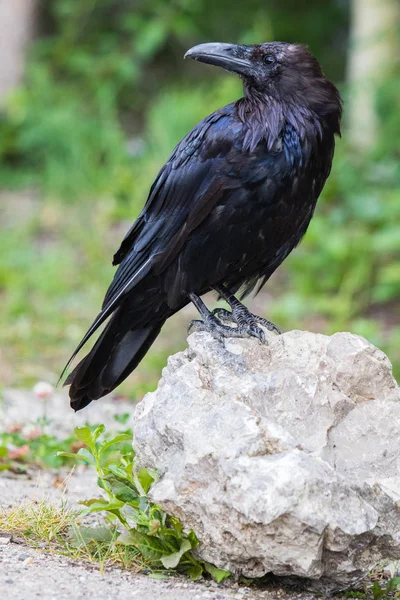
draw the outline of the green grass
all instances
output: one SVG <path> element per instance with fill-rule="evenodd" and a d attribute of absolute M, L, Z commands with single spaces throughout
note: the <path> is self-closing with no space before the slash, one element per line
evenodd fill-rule
<path fill-rule="evenodd" d="M 10 365 L 9 376 L 2 383 L 9 386 L 29 386 L 39 379 L 56 382 L 63 366 L 99 310 L 103 296 L 112 277 L 111 256 L 118 246 L 122 233 L 114 233 L 115 222 L 109 212 L 109 206 L 101 203 L 86 204 L 81 207 L 53 204 L 49 201 L 36 204 L 34 215 L 22 226 L 2 230 L 2 252 L 0 258 L 0 295 L 2 299 L 2 309 L 0 317 L 0 346 L 3 350 L 3 360 Z M 161 358 L 155 354 L 146 361 L 143 373 L 158 371 L 166 358 L 166 352 L 160 350 Z M 138 382 L 138 392 L 148 391 L 142 377 Z"/>
<path fill-rule="evenodd" d="M 115 544 L 115 536 L 109 528 L 91 527 L 82 524 L 82 511 L 69 508 L 65 504 L 57 506 L 48 501 L 44 500 L 39 502 L 26 501 L 11 508 L 0 508 L 0 531 L 12 534 L 14 538 L 22 540 L 28 545 L 43 552 L 56 553 L 82 563 L 88 563 L 98 566 L 101 572 L 105 567 L 117 565 L 127 569 L 142 570 L 148 567 L 137 550 L 133 547 L 129 547 Z"/>

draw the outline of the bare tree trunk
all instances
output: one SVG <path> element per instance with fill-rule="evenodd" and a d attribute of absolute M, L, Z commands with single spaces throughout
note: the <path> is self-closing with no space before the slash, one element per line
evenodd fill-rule
<path fill-rule="evenodd" d="M 35 10 L 38 3 L 37 0 L 0 0 L 0 55 L 1 59 L 0 68 L 0 104 L 8 93 L 19 84 L 23 75 L 26 49 L 34 34 L 35 28 Z"/>
<path fill-rule="evenodd" d="M 379 124 L 375 106 L 377 92 L 379 87 L 399 56 L 400 0 L 352 0 L 352 23 L 351 42 L 348 67 L 349 97 L 347 102 L 348 136 L 351 143 L 359 149 L 365 151 L 372 147 L 376 141 L 379 130 Z"/>

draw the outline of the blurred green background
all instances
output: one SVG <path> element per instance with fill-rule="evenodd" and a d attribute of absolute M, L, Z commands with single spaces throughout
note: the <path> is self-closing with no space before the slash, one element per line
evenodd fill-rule
<path fill-rule="evenodd" d="M 151 182 L 179 139 L 205 115 L 242 95 L 240 81 L 220 70 L 183 60 L 183 53 L 192 45 L 207 41 L 254 43 L 273 39 L 306 43 L 322 63 L 325 73 L 338 84 L 346 103 L 342 140 L 338 140 L 334 166 L 305 239 L 251 304 L 252 309 L 276 322 L 284 330 L 295 328 L 327 333 L 345 329 L 363 335 L 386 351 L 400 377 L 400 3 L 396 0 L 250 0 L 246 2 L 199 0 L 23 0 L 0 3 L 0 48 L 3 58 L 0 70 L 0 359 L 0 385 L 24 388 L 40 378 L 55 383 L 64 364 L 97 313 L 113 272 L 110 260 L 124 234 L 144 204 Z M 136 398 L 155 386 L 168 354 L 184 348 L 187 323 L 193 313 L 188 309 L 170 321 L 145 361 L 120 389 L 121 394 Z"/>

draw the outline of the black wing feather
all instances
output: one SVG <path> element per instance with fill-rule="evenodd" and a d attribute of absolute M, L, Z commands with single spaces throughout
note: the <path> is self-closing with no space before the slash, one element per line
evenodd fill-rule
<path fill-rule="evenodd" d="M 119 249 L 114 255 L 113 264 L 120 265 L 107 292 L 100 312 L 69 360 L 62 373 L 60 379 L 83 346 L 93 334 L 114 312 L 129 292 L 154 268 L 159 272 L 176 256 L 190 233 L 210 212 L 220 197 L 222 188 L 218 181 L 218 161 L 215 160 L 220 132 L 224 134 L 224 152 L 229 150 L 233 142 L 233 135 L 223 127 L 218 127 L 218 122 L 230 116 L 234 105 L 230 105 L 205 118 L 177 145 L 168 161 L 160 171 L 152 186 L 146 203 L 141 213 L 126 235 Z M 203 155 L 198 157 L 201 149 Z"/>
<path fill-rule="evenodd" d="M 177 254 L 193 229 L 199 225 L 216 204 L 222 193 L 222 185 L 218 180 L 218 160 L 215 160 L 215 144 L 214 137 L 218 138 L 220 127 L 215 127 L 221 119 L 227 116 L 230 106 L 209 116 L 202 122 L 180 142 L 154 182 L 144 209 L 124 239 L 114 258 L 114 264 L 120 264 L 103 302 L 103 311 L 107 311 L 132 289 L 152 268 L 160 273 Z M 228 151 L 234 141 L 233 135 L 227 140 L 227 132 L 224 131 L 224 152 Z"/>

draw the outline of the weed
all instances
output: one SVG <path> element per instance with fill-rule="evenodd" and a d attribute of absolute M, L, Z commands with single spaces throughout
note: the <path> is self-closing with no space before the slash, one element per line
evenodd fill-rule
<path fill-rule="evenodd" d="M 400 593 L 398 589 L 400 585 L 400 577 L 392 577 L 383 585 L 377 581 L 374 581 L 372 585 L 366 584 L 366 588 L 365 591 L 354 590 L 350 590 L 342 594 L 342 597 L 347 598 L 358 598 L 368 600 L 388 600 L 391 598 L 400 598 Z"/>
<path fill-rule="evenodd" d="M 374 582 L 371 588 L 371 592 L 374 600 L 384 600 L 391 597 L 399 597 L 399 593 L 397 591 L 400 584 L 400 577 L 395 577 L 388 580 L 383 588 L 378 581 Z"/>
<path fill-rule="evenodd" d="M 161 508 L 148 499 L 147 493 L 152 483 L 157 477 L 156 473 L 143 468 L 137 469 L 135 462 L 135 453 L 131 450 L 125 453 L 109 453 L 112 447 L 123 442 L 132 441 L 132 435 L 128 433 L 118 435 L 111 439 L 101 439 L 105 427 L 101 424 L 93 432 L 87 427 L 75 428 L 76 436 L 86 445 L 76 453 L 58 453 L 67 458 L 74 458 L 94 467 L 98 475 L 98 485 L 106 494 L 106 498 L 95 498 L 80 502 L 87 507 L 86 514 L 102 512 L 106 514 L 107 519 L 116 535 L 115 544 L 135 549 L 146 563 L 153 568 L 183 573 L 196 580 L 204 573 L 208 573 L 218 582 L 230 576 L 229 572 L 215 567 L 207 562 L 198 560 L 193 553 L 199 543 L 194 531 L 185 532 L 179 520 L 166 514 Z"/>

